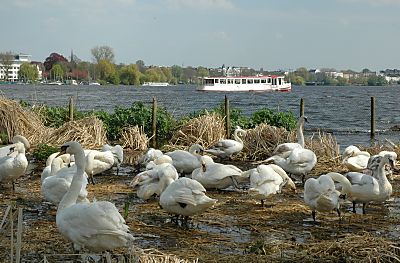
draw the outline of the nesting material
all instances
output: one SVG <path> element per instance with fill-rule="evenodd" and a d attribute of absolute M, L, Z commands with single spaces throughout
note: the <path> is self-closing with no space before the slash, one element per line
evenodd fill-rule
<path fill-rule="evenodd" d="M 12 138 L 13 136 L 18 134 L 23 135 L 27 138 L 31 145 L 34 145 L 40 143 L 40 138 L 38 138 L 38 135 L 48 134 L 47 129 L 42 122 L 40 117 L 34 112 L 25 110 L 19 103 L 13 100 L 9 100 L 4 98 L 0 98 L 0 132 L 7 134 L 8 138 Z"/>
<path fill-rule="evenodd" d="M 62 126 L 56 129 L 50 134 L 45 139 L 45 143 L 53 145 L 60 145 L 68 141 L 78 141 L 85 147 L 90 148 L 94 148 L 99 147 L 105 144 L 107 140 L 106 137 L 106 132 L 103 126 L 103 122 L 99 119 L 95 117 L 87 117 L 79 120 L 67 122 Z"/>
<path fill-rule="evenodd" d="M 242 141 L 244 145 L 242 150 L 237 156 L 237 158 L 250 160 L 255 161 L 259 160 L 263 160 L 271 156 L 273 151 L 277 145 L 282 143 L 289 142 L 296 142 L 296 136 L 295 132 L 290 132 L 286 131 L 286 129 L 268 125 L 269 124 L 261 124 L 253 129 L 246 130 L 246 134 Z"/>
<path fill-rule="evenodd" d="M 129 127 L 124 129 L 121 135 L 121 139 L 120 142 L 123 146 L 124 149 L 128 149 L 135 150 L 143 151 L 147 149 L 147 147 L 149 140 L 146 135 L 142 126 L 140 129 L 138 126 L 132 126 L 134 127 Z"/>
<path fill-rule="evenodd" d="M 171 146 L 179 146 L 177 147 L 171 147 L 174 148 L 182 148 L 180 146 L 189 146 L 195 144 L 199 144 L 206 148 L 220 140 L 222 138 L 224 138 L 226 133 L 224 119 L 221 115 L 214 113 L 208 113 L 208 114 L 192 119 L 186 123 L 175 133 L 170 141 Z"/>

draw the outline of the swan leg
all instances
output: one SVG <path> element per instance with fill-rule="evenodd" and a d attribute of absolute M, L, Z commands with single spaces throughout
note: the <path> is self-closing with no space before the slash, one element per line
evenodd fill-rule
<path fill-rule="evenodd" d="M 91 174 L 90 176 L 89 174 L 89 178 L 93 186 L 94 184 L 95 186 L 94 178 L 95 177 Z"/>
<path fill-rule="evenodd" d="M 356 213 L 356 202 L 355 201 L 351 202 L 353 203 L 353 213 Z"/>
<path fill-rule="evenodd" d="M 237 181 L 232 175 L 231 177 L 230 177 L 232 181 L 234 186 L 236 189 L 240 189 Z"/>

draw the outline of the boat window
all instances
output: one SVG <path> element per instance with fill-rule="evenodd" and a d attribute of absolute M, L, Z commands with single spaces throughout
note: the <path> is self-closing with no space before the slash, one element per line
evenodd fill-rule
<path fill-rule="evenodd" d="M 228 84 L 233 84 L 233 79 L 228 79 Z"/>
<path fill-rule="evenodd" d="M 260 83 L 260 79 L 256 79 L 255 78 L 254 83 L 258 83 L 256 84 Z"/>
<path fill-rule="evenodd" d="M 219 79 L 215 79 L 215 83 L 219 83 Z"/>
<path fill-rule="evenodd" d="M 253 79 L 248 79 L 247 82 L 249 84 L 253 84 Z"/>
<path fill-rule="evenodd" d="M 276 85 L 277 83 L 277 79 L 275 78 L 273 79 L 272 80 L 272 85 Z"/>
<path fill-rule="evenodd" d="M 246 84 L 246 79 L 242 79 L 242 84 Z"/>
<path fill-rule="evenodd" d="M 271 83 L 271 78 L 268 78 L 267 81 L 267 83 Z"/>
<path fill-rule="evenodd" d="M 261 83 L 265 83 L 264 84 L 266 83 L 266 79 L 261 79 Z"/>
<path fill-rule="evenodd" d="M 226 79 L 220 79 L 220 84 L 226 84 Z"/>
<path fill-rule="evenodd" d="M 235 84 L 240 84 L 240 79 L 235 79 Z"/>
<path fill-rule="evenodd" d="M 282 79 L 281 78 L 277 79 L 279 80 L 278 85 L 282 85 Z"/>

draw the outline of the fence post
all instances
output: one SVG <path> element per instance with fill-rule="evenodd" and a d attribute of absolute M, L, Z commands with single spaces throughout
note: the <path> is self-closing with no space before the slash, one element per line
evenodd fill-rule
<path fill-rule="evenodd" d="M 300 103 L 300 117 L 304 116 L 304 98 L 301 98 Z"/>
<path fill-rule="evenodd" d="M 70 97 L 69 100 L 69 120 L 72 121 L 73 121 L 74 109 L 73 97 Z"/>
<path fill-rule="evenodd" d="M 375 113 L 375 97 L 371 97 L 371 127 L 370 138 L 373 139 L 374 139 L 375 135 L 375 122 L 376 118 Z"/>
<path fill-rule="evenodd" d="M 226 138 L 230 138 L 230 113 L 229 98 L 228 100 L 227 95 L 225 95 L 225 122 L 226 134 Z"/>
<path fill-rule="evenodd" d="M 152 115 L 152 146 L 153 148 L 157 148 L 157 140 L 156 136 L 157 130 L 157 102 L 156 97 L 153 97 Z"/>

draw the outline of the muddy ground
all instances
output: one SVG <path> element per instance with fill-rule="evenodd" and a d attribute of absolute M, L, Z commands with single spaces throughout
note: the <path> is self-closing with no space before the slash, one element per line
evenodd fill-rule
<path fill-rule="evenodd" d="M 106 200 L 115 203 L 122 215 L 126 216 L 126 221 L 136 239 L 136 246 L 143 249 L 156 249 L 165 254 L 173 254 L 180 258 L 202 262 L 381 262 L 391 262 L 399 260 L 399 226 L 400 211 L 398 178 L 393 181 L 393 198 L 384 204 L 373 204 L 368 207 L 365 215 L 360 214 L 361 209 L 357 210 L 357 214 L 350 213 L 351 203 L 345 202 L 342 206 L 342 217 L 340 221 L 336 213 L 317 213 L 318 224 L 313 224 L 310 211 L 303 201 L 303 189 L 300 185 L 296 194 L 286 189 L 283 194 L 271 197 L 262 208 L 260 203 L 250 198 L 245 191 L 233 190 L 207 192 L 210 197 L 218 199 L 217 205 L 201 215 L 194 216 L 188 226 L 173 222 L 170 216 L 160 208 L 156 199 L 146 202 L 137 198 L 135 192 L 128 185 L 135 174 L 132 164 L 136 156 L 131 156 L 126 159 L 118 177 L 115 168 L 104 174 L 95 177 L 96 184 L 88 187 L 89 199 Z M 15 194 L 8 186 L 0 189 L 0 220 L 2 219 L 8 205 L 12 203 L 23 209 L 22 262 L 41 262 L 45 256 L 49 262 L 65 262 L 73 252 L 71 244 L 58 233 L 55 221 L 56 211 L 54 207 L 43 201 L 40 191 L 40 175 L 42 167 L 33 165 L 34 169 L 17 181 Z M 10 262 L 10 229 L 8 224 L 0 233 L 0 262 Z M 236 164 L 244 170 L 257 166 L 251 163 L 242 162 Z M 113 251 L 114 255 L 131 253 L 124 249 Z"/>

